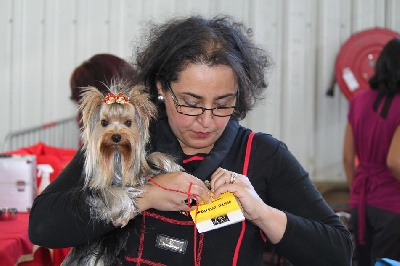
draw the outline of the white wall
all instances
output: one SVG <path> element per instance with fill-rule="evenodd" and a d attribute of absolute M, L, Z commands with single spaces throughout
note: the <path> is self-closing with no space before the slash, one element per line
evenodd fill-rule
<path fill-rule="evenodd" d="M 132 59 L 135 43 L 149 20 L 161 21 L 172 16 L 198 13 L 208 16 L 220 14 L 229 14 L 253 28 L 255 42 L 269 51 L 275 62 L 275 68 L 269 73 L 270 85 L 266 101 L 250 114 L 242 124 L 256 131 L 268 132 L 287 143 L 290 149 L 311 174 L 313 180 L 344 180 L 341 162 L 342 136 L 347 114 L 347 100 L 336 86 L 333 98 L 325 95 L 333 77 L 335 60 L 342 44 L 354 33 L 372 27 L 384 27 L 400 32 L 400 0 L 200 0 L 9 0 L 0 0 L 0 33 L 2 37 L 0 44 L 0 79 L 3 83 L 0 89 L 1 99 L 0 113 L 2 122 L 0 128 L 0 147 L 8 132 L 42 124 L 75 115 L 76 106 L 69 101 L 69 77 L 75 66 L 96 53 L 112 53 L 128 60 Z"/>

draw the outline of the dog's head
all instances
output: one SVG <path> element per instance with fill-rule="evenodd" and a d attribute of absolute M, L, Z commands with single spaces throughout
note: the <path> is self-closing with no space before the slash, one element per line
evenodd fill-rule
<path fill-rule="evenodd" d="M 110 86 L 110 92 L 105 96 L 93 87 L 88 87 L 84 92 L 79 108 L 82 113 L 82 139 L 86 157 L 85 166 L 85 185 L 91 188 L 103 189 L 112 184 L 123 185 L 134 185 L 138 182 L 137 178 L 142 174 L 143 167 L 148 167 L 146 160 L 145 148 L 149 138 L 149 124 L 151 119 L 155 117 L 156 111 L 156 107 L 150 100 L 148 94 L 144 92 L 144 86 L 129 87 L 123 83 L 115 83 Z"/>

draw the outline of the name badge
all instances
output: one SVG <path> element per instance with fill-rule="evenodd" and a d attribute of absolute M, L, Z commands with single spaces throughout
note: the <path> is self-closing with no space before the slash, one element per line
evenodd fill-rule
<path fill-rule="evenodd" d="M 158 235 L 156 241 L 156 247 L 166 250 L 183 254 L 186 252 L 187 244 L 188 244 L 187 240 L 185 240 L 179 239 L 164 235 Z"/>
<path fill-rule="evenodd" d="M 245 220 L 241 207 L 234 195 L 234 194 L 230 192 L 222 193 L 219 198 L 213 199 L 211 203 L 198 205 L 196 209 L 189 212 L 191 216 L 196 225 L 198 232 L 201 233 L 216 229 L 236 223 Z"/>

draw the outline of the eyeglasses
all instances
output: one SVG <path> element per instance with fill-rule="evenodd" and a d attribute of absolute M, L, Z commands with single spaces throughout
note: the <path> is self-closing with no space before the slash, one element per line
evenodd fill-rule
<path fill-rule="evenodd" d="M 235 106 L 225 106 L 210 108 L 191 106 L 183 105 L 179 104 L 178 100 L 171 87 L 169 81 L 167 84 L 167 88 L 171 94 L 171 96 L 175 106 L 178 113 L 189 116 L 199 116 L 203 114 L 206 110 L 210 110 L 214 116 L 220 117 L 224 117 L 231 116 L 234 112 L 237 107 Z"/>

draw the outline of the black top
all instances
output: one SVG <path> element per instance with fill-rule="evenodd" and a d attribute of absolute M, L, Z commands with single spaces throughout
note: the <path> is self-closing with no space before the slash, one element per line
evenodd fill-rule
<path fill-rule="evenodd" d="M 267 134 L 256 133 L 251 148 L 248 176 L 256 191 L 265 203 L 286 213 L 288 218 L 287 227 L 283 237 L 279 243 L 274 245 L 278 252 L 296 265 L 301 266 L 323 265 L 342 266 L 351 265 L 352 253 L 351 236 L 338 217 L 324 200 L 311 181 L 308 174 L 289 151 L 284 143 Z M 128 226 L 130 233 L 126 248 L 120 255 L 126 265 L 134 265 L 139 260 L 145 260 L 163 265 L 194 265 L 194 257 L 203 265 L 231 265 L 241 231 L 245 230 L 237 256 L 237 265 L 262 265 L 262 255 L 264 248 L 264 242 L 259 229 L 250 222 L 239 223 L 201 234 L 195 233 L 190 217 L 178 212 L 163 212 L 151 209 L 133 219 Z M 91 220 L 88 208 L 78 218 L 74 213 L 74 206 L 71 197 L 71 190 L 80 181 L 83 165 L 83 151 L 79 151 L 70 163 L 56 179 L 35 199 L 30 216 L 29 237 L 34 244 L 52 248 L 56 248 L 80 245 L 116 229 L 113 225 L 109 225 Z M 203 180 L 208 179 L 218 166 L 238 173 L 242 173 L 247 141 L 251 131 L 239 125 L 236 120 L 231 119 L 222 135 L 209 154 L 200 154 L 205 159 L 183 165 L 186 171 Z M 170 154 L 181 160 L 186 158 L 178 142 L 171 130 L 166 119 L 162 119 L 151 126 L 151 149 Z M 172 250 L 158 245 L 163 238 L 175 240 L 186 249 Z M 140 236 L 143 229 L 145 232 L 140 243 Z M 196 255 L 192 254 L 196 248 Z"/>

